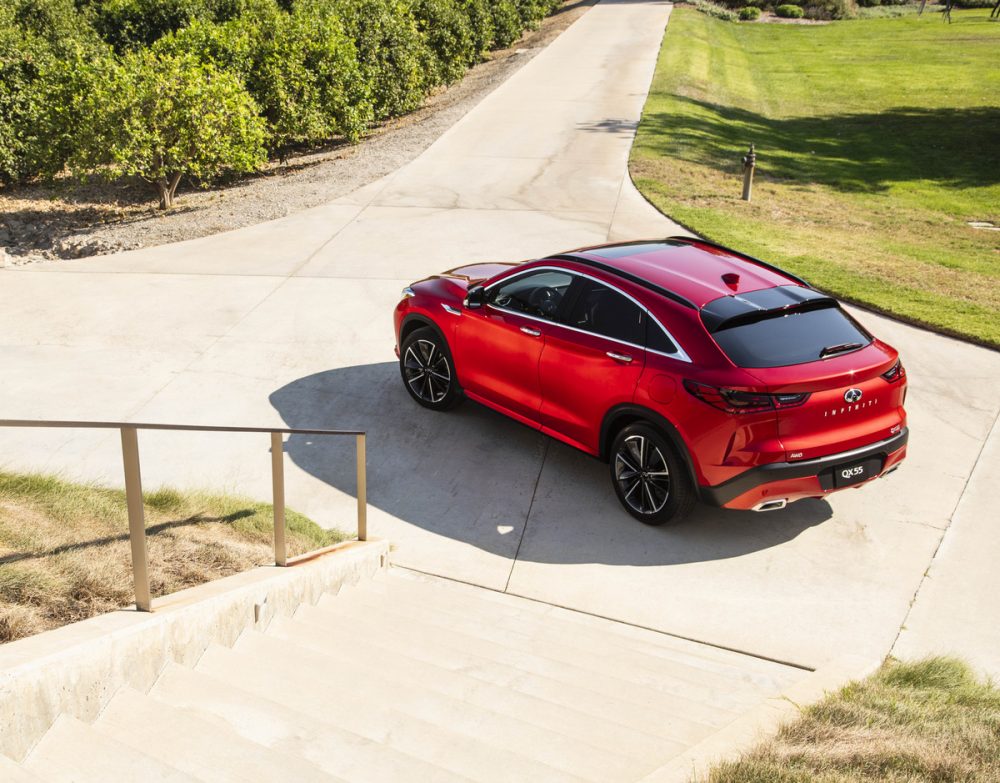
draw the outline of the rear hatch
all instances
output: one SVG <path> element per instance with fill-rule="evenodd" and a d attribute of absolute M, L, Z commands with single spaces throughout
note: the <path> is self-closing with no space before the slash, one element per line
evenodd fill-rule
<path fill-rule="evenodd" d="M 774 396 L 779 437 L 789 461 L 807 460 L 859 448 L 894 436 L 906 422 L 902 406 L 906 382 L 902 371 L 896 372 L 898 352 L 874 338 L 833 300 L 810 289 L 791 286 L 743 295 L 743 311 L 735 313 L 731 302 L 721 308 L 710 302 L 702 316 L 717 343 L 733 362 L 761 381 L 761 389 Z M 712 313 L 727 309 L 728 317 L 714 319 Z M 781 290 L 787 288 L 785 304 L 780 304 Z"/>

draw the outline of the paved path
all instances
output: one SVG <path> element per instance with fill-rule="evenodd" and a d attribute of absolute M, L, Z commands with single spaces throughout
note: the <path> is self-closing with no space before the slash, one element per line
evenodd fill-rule
<path fill-rule="evenodd" d="M 618 509 L 603 465 L 471 403 L 446 416 L 415 407 L 402 390 L 392 352 L 391 310 L 403 284 L 467 260 L 525 258 L 610 239 L 667 235 L 677 228 L 642 201 L 626 175 L 627 158 L 670 7 L 659 2 L 608 2 L 598 4 L 407 167 L 336 202 L 268 224 L 189 242 L 102 258 L 0 271 L 0 409 L 4 416 L 366 428 L 369 432 L 370 525 L 374 533 L 392 539 L 399 564 L 811 667 L 847 650 L 882 655 L 888 652 L 961 497 L 999 409 L 1000 355 L 866 314 L 861 319 L 903 351 L 911 377 L 912 451 L 905 469 L 878 485 L 765 515 L 701 509 L 680 528 L 646 529 Z M 149 433 L 141 437 L 145 483 L 223 488 L 268 497 L 268 448 L 260 437 Z M 288 503 L 327 524 L 351 525 L 352 445 L 295 437 L 288 444 Z M 90 432 L 0 431 L 0 458 L 12 468 L 62 471 L 68 475 L 119 482 L 117 435 Z M 957 518 L 981 545 L 974 501 Z M 935 649 L 937 627 L 929 625 L 907 649 Z M 983 462 L 973 481 L 988 483 L 996 460 Z"/>

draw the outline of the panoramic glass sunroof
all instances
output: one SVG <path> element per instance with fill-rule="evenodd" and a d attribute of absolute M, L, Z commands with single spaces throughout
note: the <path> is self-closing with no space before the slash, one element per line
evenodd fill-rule
<path fill-rule="evenodd" d="M 680 243 L 666 242 L 653 242 L 649 243 L 645 243 L 622 245 L 597 249 L 586 251 L 588 254 L 607 259 L 613 259 L 625 256 L 639 255 L 653 252 L 661 250 L 667 246 L 676 246 Z"/>

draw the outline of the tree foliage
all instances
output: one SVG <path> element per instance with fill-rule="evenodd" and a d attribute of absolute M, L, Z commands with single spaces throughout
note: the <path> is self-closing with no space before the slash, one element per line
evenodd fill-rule
<path fill-rule="evenodd" d="M 255 104 L 234 75 L 188 55 L 171 55 L 142 51 L 89 64 L 68 62 L 59 64 L 47 84 L 75 95 L 71 119 L 55 118 L 52 126 L 70 125 L 74 142 L 66 164 L 77 173 L 101 172 L 110 177 L 137 176 L 155 188 L 162 208 L 171 208 L 179 181 L 186 175 L 197 181 L 209 181 L 226 171 L 249 172 L 259 167 L 265 159 L 264 126 Z"/>
<path fill-rule="evenodd" d="M 433 88 L 456 81 L 492 47 L 507 47 L 557 5 L 559 0 L 0 0 L 0 183 L 63 172 L 140 176 L 155 185 L 162 206 L 169 206 L 181 177 L 206 182 L 226 172 L 248 172 L 261 165 L 266 153 L 283 156 L 289 148 L 341 139 L 355 141 L 374 123 L 415 110 Z"/>

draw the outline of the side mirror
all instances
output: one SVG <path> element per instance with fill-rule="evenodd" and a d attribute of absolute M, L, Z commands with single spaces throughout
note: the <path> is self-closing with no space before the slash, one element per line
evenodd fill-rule
<path fill-rule="evenodd" d="M 485 303 L 486 298 L 484 286 L 480 285 L 475 285 L 468 289 L 466 298 L 464 300 L 464 304 L 467 308 L 474 309 L 482 307 Z"/>

